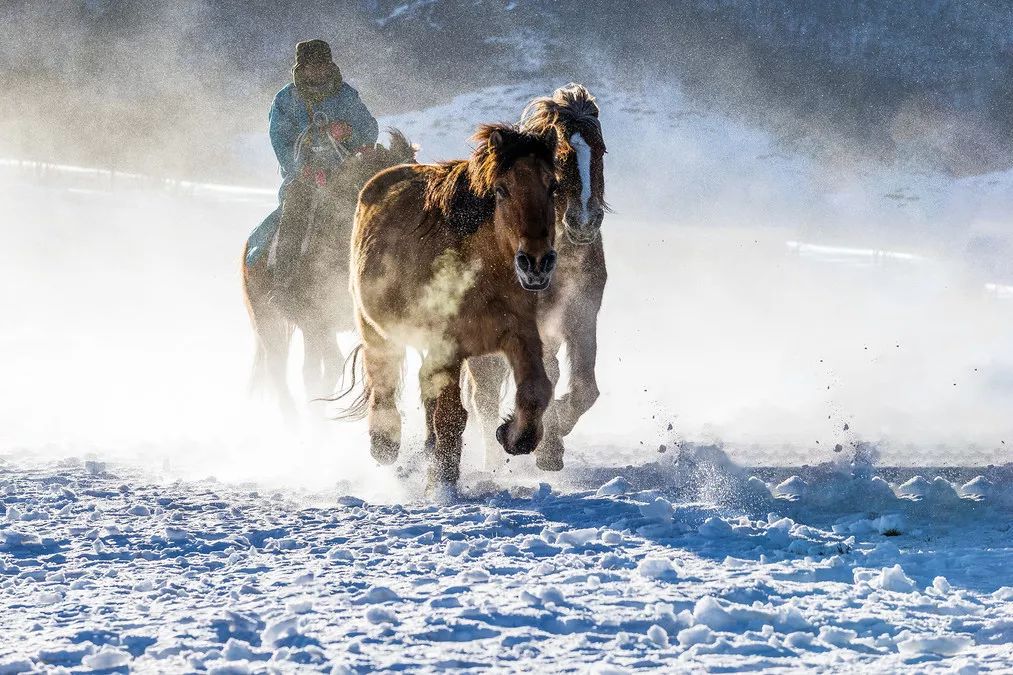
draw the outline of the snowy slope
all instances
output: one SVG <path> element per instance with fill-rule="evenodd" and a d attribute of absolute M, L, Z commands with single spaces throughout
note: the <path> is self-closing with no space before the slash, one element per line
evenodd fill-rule
<path fill-rule="evenodd" d="M 1012 491 L 983 477 L 961 487 L 920 477 L 895 486 L 871 476 L 869 466 L 824 467 L 804 481 L 796 476 L 774 487 L 747 476 L 715 448 L 686 448 L 646 467 L 613 469 L 585 476 L 582 485 L 559 488 L 472 484 L 465 499 L 451 505 L 367 503 L 357 497 L 201 481 L 181 482 L 167 475 L 80 459 L 49 463 L 24 458 L 0 464 L 0 586 L 0 673 L 46 670 L 231 673 L 392 671 L 607 672 L 819 669 L 824 672 L 974 672 L 1013 666 L 1013 570 L 1009 565 Z"/>

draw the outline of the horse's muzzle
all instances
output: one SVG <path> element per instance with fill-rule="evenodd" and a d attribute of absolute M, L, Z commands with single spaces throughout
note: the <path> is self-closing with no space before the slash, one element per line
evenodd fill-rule
<path fill-rule="evenodd" d="M 556 252 L 551 249 L 538 260 L 525 252 L 519 251 L 514 258 L 515 270 L 519 283 L 525 290 L 538 291 L 546 289 L 551 281 L 552 274 L 556 266 L 557 258 Z"/>
<path fill-rule="evenodd" d="M 569 217 L 569 212 L 564 218 L 564 230 L 567 237 L 571 242 L 577 245 L 587 245 L 595 242 L 599 236 L 604 216 L 604 210 L 597 210 L 592 212 L 586 220 L 578 223 L 577 219 Z"/>

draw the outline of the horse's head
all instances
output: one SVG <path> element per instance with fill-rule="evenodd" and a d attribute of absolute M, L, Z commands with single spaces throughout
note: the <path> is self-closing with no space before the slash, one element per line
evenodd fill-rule
<path fill-rule="evenodd" d="M 604 197 L 604 157 L 606 150 L 599 118 L 599 109 L 593 97 L 583 85 L 571 84 L 556 90 L 551 97 L 535 99 L 525 109 L 522 115 L 522 128 L 538 133 L 554 130 L 559 139 L 556 151 L 555 166 L 559 187 L 556 203 L 557 215 L 568 238 L 576 244 L 589 244 L 597 239 L 607 207 Z"/>
<path fill-rule="evenodd" d="M 554 134 L 538 134 L 522 131 L 510 125 L 482 125 L 472 139 L 479 143 L 469 165 L 469 178 L 474 189 L 491 201 L 494 228 L 502 249 L 512 256 L 514 270 L 521 287 L 537 292 L 548 287 L 556 264 L 556 253 L 554 249 L 554 195 L 557 185 L 553 164 L 556 140 Z"/>

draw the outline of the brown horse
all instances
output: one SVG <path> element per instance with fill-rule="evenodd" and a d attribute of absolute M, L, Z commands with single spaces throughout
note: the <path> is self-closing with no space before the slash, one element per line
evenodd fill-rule
<path fill-rule="evenodd" d="M 538 293 L 549 286 L 556 260 L 554 248 L 554 134 L 539 135 L 507 125 L 482 125 L 472 139 L 477 145 L 470 159 L 434 165 L 408 165 L 387 170 L 374 177 L 361 192 L 352 235 L 351 287 L 363 350 L 364 392 L 348 415 L 368 416 L 372 454 L 381 464 L 395 461 L 400 447 L 401 418 L 397 408 L 402 363 L 406 346 L 417 347 L 424 355 L 419 376 L 427 423 L 427 447 L 432 453 L 428 487 L 452 486 L 459 479 L 462 436 L 468 414 L 461 403 L 460 376 L 464 359 L 494 352 L 504 352 L 518 384 L 514 415 L 497 428 L 497 439 L 509 455 L 532 453 L 542 437 L 542 416 L 551 396 L 551 384 L 545 372 L 536 315 Z"/>
<path fill-rule="evenodd" d="M 310 221 L 302 245 L 302 251 L 289 292 L 275 294 L 267 250 L 256 256 L 250 255 L 256 233 L 247 240 L 243 257 L 243 287 L 247 308 L 258 340 L 251 384 L 255 387 L 266 386 L 273 390 L 286 417 L 294 417 L 295 409 L 286 379 L 290 337 L 295 326 L 302 330 L 305 350 L 303 373 L 306 392 L 312 398 L 332 394 L 344 364 L 336 340 L 338 332 L 355 330 L 351 299 L 348 293 L 348 256 L 350 236 L 358 192 L 369 179 L 383 169 L 414 161 L 416 150 L 400 131 L 390 129 L 390 147 L 378 144 L 374 150 L 351 156 L 329 175 L 325 185 L 317 185 L 314 176 L 299 176 L 286 190 L 286 206 L 298 198 L 310 206 Z M 283 205 L 281 217 L 283 226 L 288 213 Z"/>
<path fill-rule="evenodd" d="M 565 342 L 570 364 L 570 392 L 551 403 L 544 417 L 545 437 L 536 452 L 536 464 L 544 470 L 561 471 L 564 447 L 561 439 L 571 431 L 581 416 L 593 405 L 599 394 L 595 373 L 597 348 L 596 325 L 607 276 L 600 229 L 607 206 L 604 200 L 604 156 L 606 149 L 599 120 L 599 109 L 593 96 L 582 85 L 570 84 L 555 91 L 552 96 L 535 99 L 524 109 L 521 125 L 524 130 L 538 134 L 554 131 L 559 138 L 555 158 L 555 169 L 559 187 L 556 199 L 556 222 L 558 265 L 555 282 L 551 288 L 539 294 L 539 325 L 545 353 L 545 367 L 554 387 L 561 375 L 557 353 Z M 500 392 L 508 373 L 502 358 L 494 355 L 469 360 L 467 366 L 473 406 L 481 420 L 486 440 L 487 466 L 497 466 L 503 459 L 494 444 L 493 433 L 499 417 Z"/>

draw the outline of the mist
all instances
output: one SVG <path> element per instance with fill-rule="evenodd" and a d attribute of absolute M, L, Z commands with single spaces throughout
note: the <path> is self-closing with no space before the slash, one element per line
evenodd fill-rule
<path fill-rule="evenodd" d="M 731 61 L 702 94 L 700 81 L 631 59 L 591 68 L 591 46 L 567 64 L 530 22 L 498 43 L 494 55 L 455 81 L 449 62 L 428 71 L 419 50 L 436 38 L 352 13 L 356 39 L 335 49 L 343 69 L 385 126 L 401 127 L 421 147 L 422 162 L 465 156 L 470 129 L 482 121 L 516 120 L 526 100 L 581 78 L 600 99 L 606 143 L 606 196 L 613 207 L 604 224 L 609 280 L 599 324 L 599 400 L 568 439 L 568 463 L 646 463 L 681 443 L 718 443 L 746 465 L 813 463 L 845 455 L 860 442 L 876 446 L 884 463 L 958 465 L 1005 462 L 1013 431 L 1013 309 L 1007 217 L 1013 180 L 981 111 L 952 107 L 929 117 L 913 96 L 885 112 L 891 155 L 831 117 L 805 118 L 776 93 L 742 104 L 748 72 Z M 240 258 L 245 237 L 274 206 L 275 168 L 265 129 L 270 96 L 287 81 L 293 26 L 262 42 L 234 78 L 221 45 L 187 54 L 187 42 L 227 15 L 189 4 L 185 10 L 132 14 L 135 40 L 122 42 L 123 24 L 111 23 L 117 46 L 104 65 L 83 63 L 80 47 L 91 34 L 78 19 L 34 16 L 65 49 L 44 59 L 48 85 L 5 109 L 5 164 L 0 167 L 4 323 L 0 324 L 0 445 L 6 453 L 132 459 L 181 475 L 288 482 L 319 488 L 346 480 L 388 497 L 413 490 L 371 463 L 364 425 L 326 421 L 326 407 L 307 403 L 299 429 L 287 428 L 269 402 L 248 395 L 254 341 L 240 291 Z M 100 97 L 91 83 L 115 81 L 121 73 L 140 73 L 150 100 L 129 87 L 106 89 L 96 133 L 69 140 L 70 114 L 86 112 Z M 984 138 L 990 160 L 969 171 L 967 162 L 929 162 L 947 124 L 956 137 Z M 404 400 L 407 454 L 422 444 L 418 391 L 409 385 Z M 144 178 L 50 170 L 16 160 L 37 160 L 140 173 Z M 23 83 L 31 45 L 17 39 L 6 46 L 4 56 Z M 64 94 L 75 102 L 53 120 L 40 120 L 39 111 Z M 465 462 L 476 468 L 482 455 L 477 433 L 468 430 Z M 543 480 L 527 457 L 510 464 L 519 479 Z M 299 341 L 295 338 L 289 379 L 299 400 Z M 244 191 L 208 190 L 178 181 L 207 181 L 251 188 Z M 151 57 L 129 68 L 137 44 Z M 490 75 L 504 59 L 512 63 L 499 80 Z M 175 32 L 159 33 L 158 23 L 172 20 Z M 357 338 L 339 338 L 346 354 Z M 355 56 L 369 40 L 368 58 Z M 60 68 L 75 63 L 73 78 Z"/>

